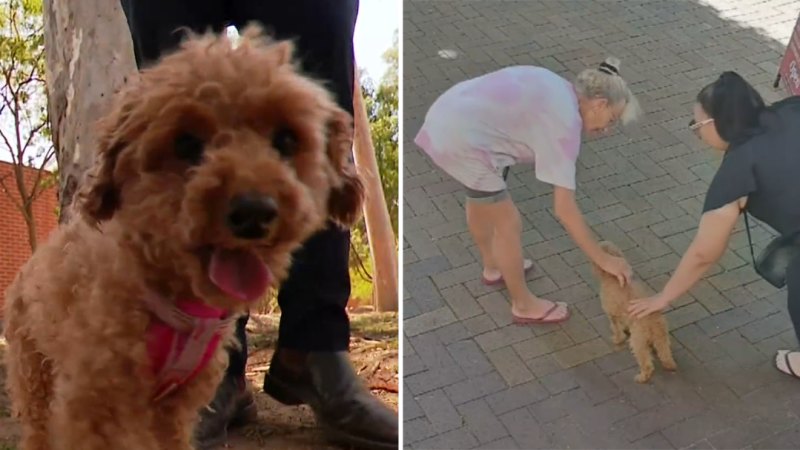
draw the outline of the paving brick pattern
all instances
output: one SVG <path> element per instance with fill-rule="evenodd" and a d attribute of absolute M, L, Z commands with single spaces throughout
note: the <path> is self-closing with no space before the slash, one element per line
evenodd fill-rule
<path fill-rule="evenodd" d="M 648 111 L 644 122 L 583 146 L 578 168 L 579 202 L 595 232 L 623 247 L 636 272 L 654 290 L 662 286 L 693 237 L 705 191 L 719 160 L 686 129 L 695 93 L 724 69 L 735 69 L 756 85 L 769 102 L 783 96 L 771 88 L 782 52 L 800 8 L 798 0 L 716 0 L 702 3 L 684 0 L 625 0 L 405 1 L 404 22 L 404 437 L 407 448 L 650 448 L 800 448 L 800 383 L 776 371 L 771 363 L 775 349 L 796 347 L 785 304 L 785 293 L 771 288 L 750 268 L 746 236 L 740 223 L 724 258 L 695 289 L 674 305 L 668 314 L 679 373 L 671 375 L 658 370 L 651 385 L 639 385 L 632 381 L 637 369 L 630 353 L 613 349 L 586 260 L 550 213 L 550 189 L 534 180 L 531 169 L 513 168 L 510 178 L 511 193 L 523 213 L 525 252 L 537 262 L 528 284 L 537 294 L 572 305 L 573 319 L 562 325 L 519 327 L 512 325 L 506 291 L 481 285 L 477 252 L 467 232 L 460 187 L 437 171 L 411 141 L 434 98 L 455 82 L 512 64 L 538 64 L 569 77 L 611 54 L 623 59 L 622 71 Z M 772 234 L 765 226 L 753 230 L 757 248 L 764 246 Z"/>

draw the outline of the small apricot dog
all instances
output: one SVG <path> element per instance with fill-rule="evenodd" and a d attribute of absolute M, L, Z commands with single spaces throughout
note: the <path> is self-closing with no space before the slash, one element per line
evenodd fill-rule
<path fill-rule="evenodd" d="M 663 368 L 669 371 L 675 371 L 677 367 L 672 355 L 670 343 L 670 337 L 666 320 L 661 313 L 653 313 L 641 319 L 631 319 L 628 313 L 629 302 L 634 299 L 648 297 L 640 281 L 634 281 L 622 288 L 617 278 L 609 274 L 593 264 L 592 271 L 600 285 L 600 298 L 603 309 L 609 319 L 613 343 L 619 347 L 625 342 L 626 332 L 630 334 L 629 346 L 639 366 L 639 372 L 634 378 L 636 382 L 645 383 L 649 381 L 654 371 L 654 366 L 651 351 L 651 346 L 655 351 Z M 625 257 L 620 249 L 612 243 L 607 241 L 602 241 L 599 246 L 608 254 L 619 257 Z"/>
<path fill-rule="evenodd" d="M 349 157 L 352 143 L 352 120 L 320 83 L 299 73 L 290 41 L 270 41 L 259 28 L 247 28 L 235 44 L 223 35 L 191 35 L 176 52 L 142 72 L 118 94 L 108 115 L 101 121 L 95 165 L 75 200 L 76 216 L 36 250 L 7 291 L 5 304 L 8 386 L 15 412 L 23 428 L 21 450 L 193 449 L 192 437 L 199 410 L 211 401 L 227 362 L 223 347 L 232 341 L 232 322 L 287 275 L 292 252 L 329 221 L 346 228 L 358 220 L 364 191 Z"/>

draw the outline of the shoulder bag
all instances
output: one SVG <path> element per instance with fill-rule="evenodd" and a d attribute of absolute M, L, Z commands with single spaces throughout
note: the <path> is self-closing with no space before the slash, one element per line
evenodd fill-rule
<path fill-rule="evenodd" d="M 800 230 L 784 235 L 779 236 L 770 242 L 764 250 L 755 258 L 750 231 L 747 211 L 745 209 L 744 213 L 745 223 L 749 245 L 755 271 L 764 279 L 772 285 L 779 289 L 784 287 L 786 283 L 786 275 L 789 264 L 800 255 Z"/>

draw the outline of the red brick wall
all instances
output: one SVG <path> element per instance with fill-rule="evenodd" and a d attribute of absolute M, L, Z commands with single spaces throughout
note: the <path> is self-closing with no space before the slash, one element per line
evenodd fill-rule
<path fill-rule="evenodd" d="M 26 225 L 21 213 L 16 207 L 8 195 L 0 191 L 0 318 L 2 318 L 2 306 L 5 296 L 4 291 L 13 280 L 18 270 L 27 260 L 31 254 Z M 42 194 L 34 203 L 34 214 L 37 231 L 37 242 L 41 243 L 45 241 L 50 233 L 56 228 L 58 220 L 56 213 L 58 204 L 56 188 L 52 188 Z M 0 176 L 15 199 L 20 199 L 16 188 L 12 165 L 6 162 L 0 161 Z M 30 190 L 36 175 L 36 170 L 25 168 L 25 175 L 26 184 Z"/>

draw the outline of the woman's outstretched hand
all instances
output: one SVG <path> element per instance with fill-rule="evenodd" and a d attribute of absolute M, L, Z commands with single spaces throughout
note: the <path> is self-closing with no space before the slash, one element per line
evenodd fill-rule
<path fill-rule="evenodd" d="M 598 264 L 601 269 L 617 278 L 621 287 L 623 287 L 630 283 L 632 278 L 632 270 L 627 261 L 623 258 L 617 257 L 610 255 L 605 255 Z"/>
<path fill-rule="evenodd" d="M 669 305 L 669 301 L 662 295 L 658 294 L 648 298 L 632 300 L 629 306 L 628 311 L 632 318 L 640 319 L 652 313 L 662 311 Z"/>

